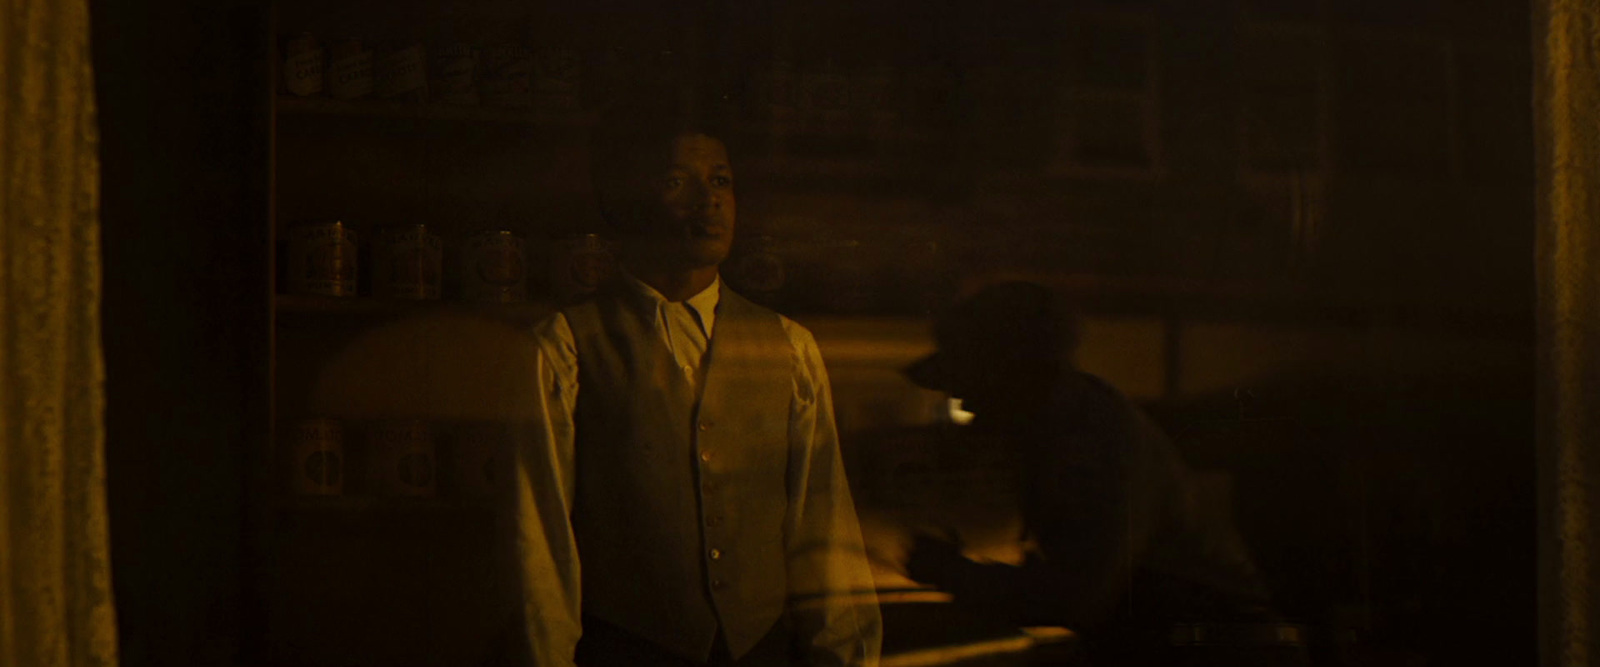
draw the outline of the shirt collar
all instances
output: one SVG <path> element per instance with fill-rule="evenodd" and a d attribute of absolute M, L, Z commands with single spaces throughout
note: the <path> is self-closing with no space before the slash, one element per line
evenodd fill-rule
<path fill-rule="evenodd" d="M 720 301 L 720 289 L 721 283 L 719 274 L 707 288 L 686 300 L 686 304 L 698 314 L 708 337 L 712 329 L 716 309 Z"/>
<path fill-rule="evenodd" d="M 709 286 L 700 292 L 684 300 L 684 304 L 693 310 L 699 317 L 708 339 L 713 329 L 716 309 L 720 301 L 720 292 L 721 282 L 719 274 Z M 629 272 L 625 270 L 621 272 L 624 277 L 623 281 L 629 288 L 628 292 L 635 297 L 635 303 L 641 307 L 649 309 L 654 317 L 654 312 L 669 301 L 658 291 Z"/>

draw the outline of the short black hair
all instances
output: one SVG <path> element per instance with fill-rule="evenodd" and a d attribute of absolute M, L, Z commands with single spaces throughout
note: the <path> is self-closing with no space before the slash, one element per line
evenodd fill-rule
<path fill-rule="evenodd" d="M 642 170 L 666 164 L 675 139 L 687 135 L 702 134 L 726 142 L 725 124 L 715 115 L 698 111 L 691 95 L 680 89 L 644 89 L 617 101 L 599 114 L 590 136 L 590 177 L 602 217 L 612 229 L 626 230 L 632 222 L 636 180 Z"/>

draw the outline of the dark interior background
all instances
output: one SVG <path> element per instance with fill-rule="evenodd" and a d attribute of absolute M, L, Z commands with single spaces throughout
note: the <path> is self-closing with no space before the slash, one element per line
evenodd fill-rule
<path fill-rule="evenodd" d="M 102 311 L 107 372 L 107 474 L 121 658 L 127 664 L 239 664 L 251 621 L 245 600 L 246 458 L 256 439 L 265 437 L 266 399 L 258 390 L 266 376 L 265 331 L 269 304 L 262 269 L 267 260 L 265 111 L 259 101 L 267 70 L 255 55 L 266 46 L 256 26 L 265 10 L 242 3 L 141 3 L 95 2 L 91 4 L 93 49 L 101 133 L 104 288 Z"/>
<path fill-rule="evenodd" d="M 602 98 L 638 75 L 695 85 L 702 105 L 736 119 L 743 251 L 762 236 L 790 262 L 793 283 L 773 304 L 788 314 L 830 321 L 924 318 L 966 282 L 997 274 L 1036 277 L 1072 294 L 1088 316 L 1152 326 L 1164 356 L 1152 386 L 1136 394 L 1178 438 L 1192 464 L 1233 473 L 1235 510 L 1289 614 L 1327 632 L 1329 664 L 1531 663 L 1534 655 L 1532 164 L 1528 6 L 1518 2 L 1447 3 L 1425 0 L 930 4 L 721 2 L 544 4 L 389 2 L 91 2 L 102 144 L 108 457 L 115 581 L 124 664 L 274 664 L 269 585 L 293 577 L 267 544 L 271 398 L 273 229 L 358 203 L 371 218 L 514 220 L 533 236 L 591 229 L 577 130 L 531 127 L 502 142 L 478 129 L 426 129 L 398 119 L 357 140 L 341 122 L 283 115 L 273 136 L 273 29 L 382 40 L 499 39 L 532 35 L 584 55 L 586 96 Z M 316 187 L 327 172 L 279 169 L 274 217 L 272 143 L 284 159 L 387 162 L 332 189 Z M 365 630 L 318 635 L 331 646 L 428 622 L 426 615 L 392 623 L 373 616 Z M 405 161 L 407 141 L 465 145 L 463 157 Z M 787 102 L 775 91 L 784 76 L 814 97 Z M 417 539 L 460 538 L 436 522 Z M 854 104 L 828 100 L 828 91 L 855 91 Z M 396 548 L 371 540 L 344 554 Z"/>

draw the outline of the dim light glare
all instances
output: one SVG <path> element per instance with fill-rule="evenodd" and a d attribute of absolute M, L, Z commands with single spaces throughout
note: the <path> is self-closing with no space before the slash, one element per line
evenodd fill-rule
<path fill-rule="evenodd" d="M 948 415 L 951 422 L 957 425 L 967 425 L 971 423 L 974 418 L 974 413 L 966 411 L 962 408 L 962 399 L 952 397 L 948 399 Z"/>

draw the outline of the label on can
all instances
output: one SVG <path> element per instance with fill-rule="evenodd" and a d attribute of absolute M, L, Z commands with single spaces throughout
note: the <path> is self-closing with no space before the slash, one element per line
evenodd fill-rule
<path fill-rule="evenodd" d="M 385 298 L 426 300 L 439 298 L 442 269 L 442 240 L 424 225 L 417 224 L 386 228 L 380 231 L 372 255 L 372 288 L 374 296 Z"/>
<path fill-rule="evenodd" d="M 469 105 L 477 105 L 479 101 L 476 80 L 478 65 L 477 51 L 471 46 L 464 44 L 454 44 L 437 50 L 433 57 L 433 92 L 438 101 L 446 104 Z"/>
<path fill-rule="evenodd" d="M 576 51 L 558 48 L 548 48 L 540 51 L 535 61 L 537 89 L 542 92 L 556 92 L 575 93 L 578 88 L 581 69 L 581 57 Z"/>
<path fill-rule="evenodd" d="M 426 423 L 419 421 L 393 421 L 380 423 L 372 427 L 370 441 L 370 456 L 374 464 L 376 486 L 381 494 L 398 496 L 435 496 L 437 484 L 435 449 L 431 431 Z"/>
<path fill-rule="evenodd" d="M 287 466 L 290 477 L 290 492 L 301 495 L 339 495 L 343 492 L 344 466 L 343 427 L 338 421 L 330 419 L 309 419 L 296 422 L 286 434 L 289 442 Z"/>
<path fill-rule="evenodd" d="M 527 295 L 527 258 L 525 241 L 519 234 L 508 230 L 492 230 L 475 234 L 468 239 L 463 251 L 462 289 L 464 298 L 475 301 L 502 302 L 524 301 Z"/>
<path fill-rule="evenodd" d="M 556 48 L 540 50 L 534 61 L 533 89 L 536 99 L 535 106 L 541 110 L 556 113 L 576 112 L 579 107 L 578 92 L 582 58 L 576 51 Z"/>
<path fill-rule="evenodd" d="M 551 273 L 551 289 L 559 300 L 571 300 L 593 292 L 615 273 L 615 261 L 608 244 L 599 235 L 587 234 L 562 240 L 558 243 L 552 256 Z"/>
<path fill-rule="evenodd" d="M 507 488 L 512 472 L 511 462 L 512 444 L 509 431 L 504 424 L 474 424 L 462 427 L 455 434 L 452 461 L 452 482 L 462 495 L 474 497 L 485 497 L 494 495 Z"/>
<path fill-rule="evenodd" d="M 404 96 L 418 101 L 425 100 L 428 92 L 427 65 L 423 47 L 418 43 L 386 52 L 377 64 L 377 86 L 378 94 L 383 97 L 399 97 Z"/>
<path fill-rule="evenodd" d="M 334 50 L 328 66 L 328 88 L 331 96 L 337 99 L 350 100 L 366 97 L 373 92 L 374 82 L 374 65 L 372 52 L 362 47 L 359 41 L 349 40 L 338 45 Z"/>
<path fill-rule="evenodd" d="M 345 297 L 355 297 L 357 286 L 357 234 L 341 222 L 297 226 L 291 229 L 289 235 L 288 286 L 291 293 L 298 294 Z"/>
<path fill-rule="evenodd" d="M 303 97 L 318 95 L 324 91 L 324 76 L 326 64 L 326 52 L 318 42 L 309 34 L 301 34 L 290 40 L 286 47 L 286 56 L 284 64 L 285 86 L 291 94 Z"/>
<path fill-rule="evenodd" d="M 533 105 L 533 56 L 527 48 L 516 44 L 501 44 L 490 49 L 483 58 L 484 74 L 482 85 L 482 99 L 485 104 L 513 108 L 527 108 Z"/>

